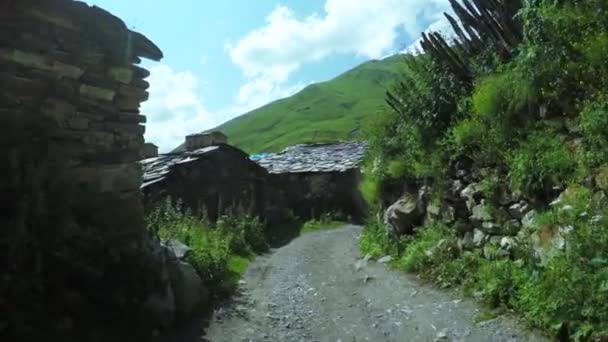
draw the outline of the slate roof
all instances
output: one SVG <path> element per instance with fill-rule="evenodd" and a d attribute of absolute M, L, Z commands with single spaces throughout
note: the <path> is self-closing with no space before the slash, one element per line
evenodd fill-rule
<path fill-rule="evenodd" d="M 288 147 L 281 152 L 276 154 L 269 154 L 255 161 L 269 172 L 277 174 L 286 173 L 325 172 L 343 172 L 358 167 L 364 157 L 367 147 L 367 142 L 359 141 L 352 141 L 350 142 L 322 143 L 314 144 L 304 144 Z"/>
<path fill-rule="evenodd" d="M 219 149 L 219 146 L 210 146 L 194 151 L 175 154 L 163 154 L 156 157 L 145 159 L 140 161 L 144 171 L 142 189 L 148 186 L 159 182 L 165 179 L 167 175 L 171 172 L 171 168 L 175 165 L 187 163 L 197 160 L 203 155 L 216 150 Z"/>

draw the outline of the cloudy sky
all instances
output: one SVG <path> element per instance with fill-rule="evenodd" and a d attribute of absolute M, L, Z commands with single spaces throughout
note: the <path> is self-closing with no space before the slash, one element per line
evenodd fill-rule
<path fill-rule="evenodd" d="M 402 50 L 413 43 L 424 29 L 442 26 L 442 12 L 449 8 L 448 0 L 202 0 L 151 1 L 147 0 L 86 0 L 90 4 L 97 5 L 122 18 L 129 27 L 146 35 L 163 50 L 165 57 L 160 63 L 144 62 L 144 66 L 150 69 L 150 100 L 143 105 L 142 112 L 148 117 L 146 140 L 158 144 L 163 152 L 169 151 L 183 141 L 185 135 L 205 130 L 274 100 L 293 94 L 308 84 L 330 79 L 366 60 L 381 58 Z"/>

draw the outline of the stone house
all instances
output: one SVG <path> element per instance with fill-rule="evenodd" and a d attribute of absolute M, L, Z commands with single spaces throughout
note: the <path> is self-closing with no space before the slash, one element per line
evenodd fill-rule
<path fill-rule="evenodd" d="M 367 212 L 365 201 L 359 191 L 358 187 L 361 177 L 359 166 L 363 159 L 367 148 L 367 142 L 352 141 L 329 143 L 305 144 L 288 147 L 279 153 L 265 155 L 255 161 L 269 172 L 272 183 L 282 190 L 286 206 L 292 210 L 299 217 L 308 219 L 315 218 L 324 213 L 330 213 L 341 214 L 343 219 L 360 223 L 363 219 Z"/>
<path fill-rule="evenodd" d="M 169 197 L 173 199 L 180 199 L 185 207 L 190 209 L 194 212 L 205 210 L 211 220 L 215 221 L 219 216 L 227 211 L 236 208 L 244 209 L 264 219 L 273 221 L 276 213 L 281 211 L 277 204 L 283 202 L 277 199 L 278 192 L 270 182 L 267 171 L 262 167 L 250 160 L 245 152 L 226 144 L 218 144 L 200 148 L 195 150 L 178 153 L 163 154 L 153 158 L 145 159 L 140 162 L 144 170 L 144 183 L 141 187 L 147 203 L 151 204 Z"/>

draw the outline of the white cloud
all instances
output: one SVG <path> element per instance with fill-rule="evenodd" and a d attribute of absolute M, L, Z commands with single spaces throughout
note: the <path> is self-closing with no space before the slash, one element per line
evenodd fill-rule
<path fill-rule="evenodd" d="M 333 54 L 354 54 L 369 58 L 380 58 L 403 48 L 398 38 L 400 29 L 412 37 L 418 37 L 423 30 L 444 28 L 446 23 L 441 12 L 449 10 L 449 1 L 443 0 L 326 0 L 323 15 L 315 14 L 300 19 L 287 6 L 278 6 L 267 17 L 264 25 L 235 41 L 226 44 L 226 49 L 231 59 L 243 73 L 245 80 L 234 99 L 234 103 L 219 111 L 210 114 L 199 95 L 199 88 L 206 84 L 190 72 L 177 72 L 165 65 L 151 67 L 150 84 L 150 101 L 143 103 L 143 111 L 148 117 L 146 139 L 159 145 L 162 151 L 169 151 L 183 141 L 185 135 L 211 128 L 227 120 L 278 99 L 293 95 L 307 84 L 290 81 L 290 76 L 304 64 L 321 60 Z M 204 64 L 208 61 L 204 55 L 199 61 Z M 220 20 L 220 25 L 226 24 Z"/>
<path fill-rule="evenodd" d="M 207 111 L 198 93 L 199 79 L 189 71 L 181 72 L 176 72 L 170 67 L 166 65 L 158 65 L 150 68 L 151 75 L 148 79 L 150 86 L 149 90 L 150 94 L 150 99 L 142 104 L 142 113 L 147 116 L 146 133 L 146 141 L 152 142 L 160 147 L 161 152 L 167 152 L 179 145 L 187 134 L 196 133 L 220 123 L 218 118 Z"/>
<path fill-rule="evenodd" d="M 290 75 L 305 63 L 317 61 L 335 53 L 351 53 L 370 58 L 380 58 L 388 53 L 398 50 L 395 46 L 400 28 L 414 38 L 431 23 L 441 22 L 442 12 L 449 9 L 449 1 L 442 0 L 326 0 L 323 15 L 314 14 L 302 19 L 297 18 L 293 11 L 285 6 L 279 6 L 267 16 L 265 25 L 249 33 L 235 43 L 229 43 L 226 47 L 233 62 L 240 67 L 248 81 L 240 90 L 238 98 L 239 103 L 245 103 L 270 91 L 281 87 L 288 80 Z"/>

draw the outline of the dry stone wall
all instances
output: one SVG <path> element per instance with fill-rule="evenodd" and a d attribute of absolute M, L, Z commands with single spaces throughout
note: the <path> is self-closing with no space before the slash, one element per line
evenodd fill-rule
<path fill-rule="evenodd" d="M 148 98 L 146 78 L 150 72 L 136 65 L 141 57 L 157 60 L 162 58 L 162 52 L 141 34 L 129 30 L 121 20 L 102 9 L 73 0 L 20 0 L 0 2 L 0 109 L 3 122 L 25 129 L 22 134 L 31 134 L 33 139 L 59 147 L 60 155 L 54 157 L 65 159 L 69 164 L 69 171 L 76 184 L 77 202 L 83 203 L 79 217 L 86 224 L 100 226 L 117 224 L 141 230 L 143 223 L 140 195 L 141 169 L 137 161 L 142 154 L 145 117 L 139 113 L 139 104 Z"/>
<path fill-rule="evenodd" d="M 0 288 L 0 306 L 10 309 L 0 311 L 0 335 L 9 340 L 38 340 L 84 341 L 95 335 L 100 340 L 115 340 L 106 336 L 117 325 L 128 322 L 130 334 L 135 332 L 141 303 L 156 285 L 154 263 L 142 257 L 145 230 L 141 193 L 142 171 L 139 163 L 143 150 L 144 116 L 139 112 L 140 103 L 148 98 L 148 71 L 138 65 L 141 57 L 159 61 L 163 57 L 161 51 L 141 34 L 129 30 L 121 20 L 102 9 L 74 0 L 0 0 L 0 125 L 3 129 L 0 139 Z M 100 327 L 102 320 L 112 323 Z M 129 320 L 121 319 L 119 315 L 129 316 Z"/>

